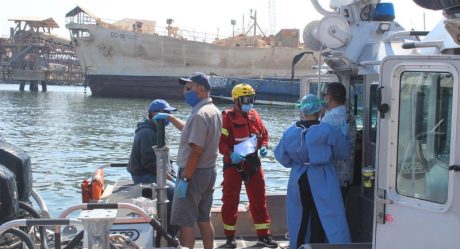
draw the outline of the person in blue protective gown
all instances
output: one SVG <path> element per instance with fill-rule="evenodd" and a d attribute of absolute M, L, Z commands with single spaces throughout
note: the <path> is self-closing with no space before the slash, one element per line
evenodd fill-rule
<path fill-rule="evenodd" d="M 275 157 L 284 167 L 291 168 L 287 189 L 287 198 L 286 202 L 287 212 L 287 219 L 290 247 L 297 248 L 306 243 L 350 243 L 351 241 L 348 225 L 346 219 L 339 183 L 332 160 L 343 160 L 348 158 L 349 144 L 347 138 L 341 131 L 327 123 L 320 123 L 318 119 L 321 111 L 321 103 L 317 96 L 310 94 L 302 98 L 300 109 L 301 120 L 296 122 L 287 129 L 275 149 Z"/>

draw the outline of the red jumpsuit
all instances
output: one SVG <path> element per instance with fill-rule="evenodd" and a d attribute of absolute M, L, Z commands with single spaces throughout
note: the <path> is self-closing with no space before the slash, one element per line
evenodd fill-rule
<path fill-rule="evenodd" d="M 244 180 L 247 195 L 249 200 L 249 206 L 258 236 L 269 235 L 270 218 L 268 213 L 266 204 L 265 183 L 263 172 L 257 152 L 247 156 L 245 161 L 239 164 L 232 164 L 230 156 L 233 151 L 233 146 L 253 135 L 257 135 L 257 149 L 268 146 L 268 133 L 258 113 L 252 109 L 247 114 L 243 114 L 240 110 L 234 108 L 225 110 L 222 115 L 223 123 L 219 146 L 219 151 L 224 157 L 224 166 L 222 187 L 223 191 L 222 200 L 222 216 L 225 236 L 234 235 L 236 230 L 237 214 L 240 197 L 241 185 Z"/>

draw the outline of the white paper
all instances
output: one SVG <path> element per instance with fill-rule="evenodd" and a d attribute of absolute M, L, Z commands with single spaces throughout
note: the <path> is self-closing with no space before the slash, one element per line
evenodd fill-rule
<path fill-rule="evenodd" d="M 254 134 L 253 136 L 235 145 L 234 146 L 234 151 L 235 153 L 239 153 L 245 156 L 249 154 L 253 153 L 256 151 L 257 141 L 256 137 Z"/>

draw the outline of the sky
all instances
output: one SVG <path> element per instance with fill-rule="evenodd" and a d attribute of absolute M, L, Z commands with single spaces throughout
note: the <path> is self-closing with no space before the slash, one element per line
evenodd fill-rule
<path fill-rule="evenodd" d="M 60 28 L 53 30 L 53 34 L 66 38 L 70 37 L 68 31 L 65 27 L 65 14 L 78 5 L 82 6 L 100 18 L 113 21 L 128 18 L 154 20 L 158 26 L 166 27 L 166 19 L 170 18 L 174 20 L 173 26 L 192 31 L 202 32 L 223 37 L 228 37 L 232 35 L 232 29 L 231 20 L 236 20 L 235 33 L 242 32 L 243 21 L 248 30 L 250 9 L 257 10 L 257 18 L 259 25 L 266 34 L 270 34 L 273 29 L 277 31 L 282 28 L 296 28 L 302 30 L 311 21 L 320 20 L 322 16 L 315 11 L 310 0 L 232 0 L 228 1 L 218 0 L 133 0 L 129 1 L 125 0 L 3 0 L 2 8 L 0 8 L 0 37 L 9 37 L 10 27 L 15 26 L 14 22 L 8 21 L 9 18 L 26 17 L 40 17 L 47 18 L 52 17 L 59 24 Z M 427 31 L 434 27 L 442 17 L 442 11 L 431 11 L 420 8 L 411 0 L 385 0 L 384 2 L 392 2 L 395 6 L 396 19 L 405 29 L 424 30 L 424 16 Z M 329 1 L 325 0 L 318 1 L 327 9 Z"/>

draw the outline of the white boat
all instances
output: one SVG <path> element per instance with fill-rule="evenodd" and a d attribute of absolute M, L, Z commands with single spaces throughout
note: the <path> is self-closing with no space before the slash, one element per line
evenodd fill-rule
<path fill-rule="evenodd" d="M 78 6 L 66 14 L 67 22 L 66 27 L 70 30 L 71 40 L 86 76 L 86 81 L 94 96 L 142 97 L 172 99 L 170 98 L 182 98 L 180 87 L 177 83 L 178 77 L 185 77 L 194 72 L 202 72 L 212 75 L 219 75 L 242 78 L 289 78 L 291 74 L 291 68 L 293 57 L 299 53 L 307 50 L 299 45 L 299 29 L 289 29 L 281 30 L 276 36 L 266 37 L 259 35 L 250 36 L 242 35 L 225 39 L 216 39 L 209 35 L 183 30 L 170 26 L 164 28 L 158 27 L 154 21 L 127 19 L 111 23 L 105 22 L 88 11 Z M 309 58 L 299 62 L 297 74 L 306 74 L 314 63 L 313 59 Z"/>

